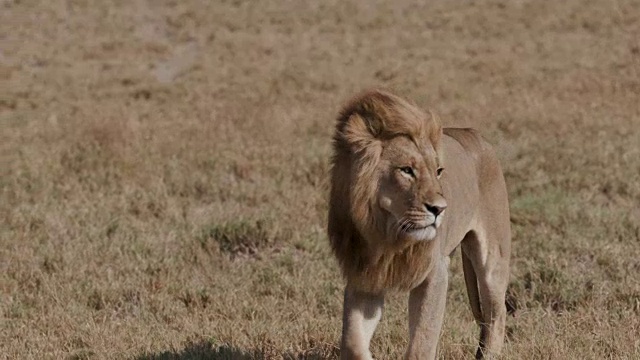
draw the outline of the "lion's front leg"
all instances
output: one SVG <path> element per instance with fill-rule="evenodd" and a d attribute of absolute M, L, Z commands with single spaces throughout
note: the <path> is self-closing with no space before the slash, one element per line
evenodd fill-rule
<path fill-rule="evenodd" d="M 437 346 L 443 321 L 446 301 L 446 296 L 448 284 L 448 258 L 443 258 L 438 263 L 424 282 L 410 292 L 409 301 L 409 320 L 410 340 L 408 349 L 404 359 L 420 360 L 435 359 Z"/>
<path fill-rule="evenodd" d="M 341 347 L 341 359 L 366 360 L 373 359 L 369 349 L 370 341 L 382 315 L 384 300 L 383 294 L 371 294 L 361 292 L 351 289 L 347 286 L 345 290 L 344 302 L 343 323 Z"/>

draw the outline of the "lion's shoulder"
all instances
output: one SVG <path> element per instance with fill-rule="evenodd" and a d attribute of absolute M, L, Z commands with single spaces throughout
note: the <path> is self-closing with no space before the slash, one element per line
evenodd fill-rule
<path fill-rule="evenodd" d="M 493 147 L 488 140 L 487 140 L 481 135 L 479 131 L 473 128 L 444 128 L 442 133 L 446 136 L 454 140 L 464 151 L 466 155 L 474 157 L 478 162 L 494 162 L 496 159 L 496 155 Z"/>
<path fill-rule="evenodd" d="M 454 140 L 460 150 L 449 149 L 454 150 L 454 154 L 450 154 L 449 159 L 458 163 L 471 160 L 465 167 L 466 169 L 473 168 L 477 177 L 475 181 L 479 181 L 479 188 L 481 192 L 492 192 L 496 187 L 500 188 L 504 186 L 504 180 L 502 171 L 498 157 L 494 148 L 489 141 L 484 138 L 477 129 L 469 128 L 444 128 L 443 134 Z"/>
<path fill-rule="evenodd" d="M 488 144 L 486 142 L 477 130 L 472 128 L 453 128 L 449 127 L 443 129 L 443 134 L 453 139 L 463 147 L 467 151 L 473 153 L 480 153 L 486 148 Z"/>

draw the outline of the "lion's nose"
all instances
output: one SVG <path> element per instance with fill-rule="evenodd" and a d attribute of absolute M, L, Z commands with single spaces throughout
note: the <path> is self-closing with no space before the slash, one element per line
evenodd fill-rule
<path fill-rule="evenodd" d="M 446 208 L 447 206 L 446 201 L 445 203 L 443 199 L 442 201 L 435 201 L 433 204 L 425 203 L 426 210 L 436 216 L 440 215 Z"/>

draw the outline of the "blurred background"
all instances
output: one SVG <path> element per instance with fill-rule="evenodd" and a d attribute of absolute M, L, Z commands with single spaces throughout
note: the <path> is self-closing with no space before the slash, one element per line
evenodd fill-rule
<path fill-rule="evenodd" d="M 324 359 L 338 356 L 343 282 L 330 252 L 325 232 L 330 146 L 334 118 L 346 99 L 364 88 L 383 85 L 439 114 L 446 126 L 474 126 L 495 146 L 508 182 L 514 236 L 510 301 L 519 309 L 509 320 L 505 359 L 636 359 L 640 357 L 640 205 L 640 0 L 585 1 L 354 1 L 54 0 L 0 0 L 0 357 L 27 359 Z M 439 358 L 471 359 L 479 336 L 464 291 L 459 255 L 455 253 Z M 373 339 L 373 355 L 380 359 L 400 358 L 407 343 L 406 295 L 390 295 L 383 320 Z"/>

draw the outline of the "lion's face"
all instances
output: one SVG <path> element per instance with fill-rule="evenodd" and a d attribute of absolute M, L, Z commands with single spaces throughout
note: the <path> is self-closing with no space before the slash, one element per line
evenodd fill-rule
<path fill-rule="evenodd" d="M 379 221 L 384 223 L 385 237 L 390 240 L 403 241 L 409 240 L 420 241 L 433 240 L 442 221 L 447 204 L 442 194 L 442 189 L 439 179 L 443 169 L 439 163 L 436 150 L 428 141 L 424 142 L 415 141 L 406 136 L 397 136 L 387 141 L 383 149 L 378 167 L 380 176 L 377 197 L 377 201 Z"/>
<path fill-rule="evenodd" d="M 384 92 L 372 91 L 355 98 L 342 111 L 337 124 L 334 139 L 334 152 L 330 208 L 329 231 L 336 252 L 347 254 L 360 251 L 373 253 L 391 248 L 400 248 L 412 242 L 433 240 L 436 236 L 444 215 L 446 204 L 438 178 L 442 170 L 438 154 L 442 133 L 442 129 L 436 116 L 431 113 L 425 113 L 416 106 L 394 95 Z M 362 247 L 358 239 L 367 243 Z"/>

